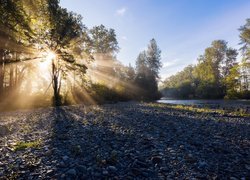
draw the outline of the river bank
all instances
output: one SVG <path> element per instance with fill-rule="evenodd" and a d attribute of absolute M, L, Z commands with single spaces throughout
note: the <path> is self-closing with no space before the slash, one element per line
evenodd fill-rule
<path fill-rule="evenodd" d="M 223 115 L 234 115 L 250 117 L 250 100 L 243 100 L 245 99 L 239 100 L 226 100 L 218 99 L 214 100 L 198 99 L 171 99 L 163 98 L 157 101 L 159 103 L 167 104 L 172 107 L 181 109 L 186 110 L 202 112 L 214 112 L 219 113 Z"/>
<path fill-rule="evenodd" d="M 0 179 L 18 178 L 25 179 L 51 178 L 62 179 L 70 178 L 77 179 L 99 179 L 112 178 L 116 179 L 153 178 L 160 179 L 171 178 L 188 179 L 192 178 L 223 179 L 233 178 L 237 179 L 250 177 L 250 119 L 246 117 L 235 116 L 229 114 L 225 116 L 215 112 L 199 112 L 175 108 L 168 105 L 156 103 L 141 103 L 130 102 L 86 107 L 81 105 L 0 113 Z"/>

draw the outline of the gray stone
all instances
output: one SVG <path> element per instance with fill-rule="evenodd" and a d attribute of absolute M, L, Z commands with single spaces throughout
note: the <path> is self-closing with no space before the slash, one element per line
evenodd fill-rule
<path fill-rule="evenodd" d="M 70 169 L 65 173 L 68 175 L 72 176 L 76 176 L 77 173 L 75 169 Z"/>
<path fill-rule="evenodd" d="M 151 160 L 153 163 L 154 164 L 158 164 L 162 163 L 162 157 L 158 156 L 155 156 L 151 158 Z"/>
<path fill-rule="evenodd" d="M 66 165 L 63 161 L 59 163 L 59 167 L 63 167 L 62 168 L 66 167 Z"/>
<path fill-rule="evenodd" d="M 0 125 L 0 136 L 4 136 L 8 134 L 9 132 L 10 134 L 10 130 L 5 126 Z"/>
<path fill-rule="evenodd" d="M 207 167 L 207 163 L 204 161 L 199 161 L 198 163 L 198 167 L 202 169 L 202 168 L 206 168 Z"/>
<path fill-rule="evenodd" d="M 117 170 L 118 169 L 114 166 L 110 166 L 109 165 L 108 170 L 112 172 L 116 172 Z"/>
<path fill-rule="evenodd" d="M 106 176 L 107 175 L 109 174 L 107 170 L 103 170 L 102 174 Z"/>
<path fill-rule="evenodd" d="M 87 169 L 86 166 L 82 165 L 78 165 L 76 169 L 79 171 L 77 172 L 81 172 L 79 173 L 83 174 L 87 173 Z"/>
<path fill-rule="evenodd" d="M 64 162 L 68 161 L 69 157 L 68 156 L 64 156 L 62 157 L 63 161 L 66 161 Z"/>

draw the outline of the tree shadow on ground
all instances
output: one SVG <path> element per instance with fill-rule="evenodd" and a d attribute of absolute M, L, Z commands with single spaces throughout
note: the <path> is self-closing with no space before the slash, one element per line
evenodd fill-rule
<path fill-rule="evenodd" d="M 249 176 L 248 172 L 250 156 L 249 149 L 250 130 L 249 123 L 249 119 L 224 117 L 217 119 L 212 116 L 205 116 L 201 114 L 193 113 L 189 113 L 164 107 L 152 107 L 147 104 L 127 103 L 121 103 L 110 105 L 86 107 L 80 105 L 74 106 L 51 108 L 33 115 L 35 119 L 38 118 L 41 127 L 44 126 L 49 129 L 48 135 L 44 134 L 44 141 L 41 148 L 33 151 L 29 149 L 21 153 L 15 153 L 15 163 L 18 158 L 24 159 L 24 167 L 18 166 L 16 171 L 24 171 L 24 174 L 20 173 L 15 177 L 22 178 L 48 178 L 65 179 L 69 178 L 74 179 L 105 179 L 112 178 L 116 179 L 153 178 L 157 179 L 174 178 L 205 178 L 209 179 L 213 178 L 217 178 L 221 179 L 233 177 L 240 178 Z M 27 158 L 32 155 L 36 159 L 41 159 L 41 163 L 36 166 L 28 166 Z M 27 157 L 23 157 L 26 153 Z"/>
<path fill-rule="evenodd" d="M 210 178 L 215 177 L 223 178 L 226 176 L 246 177 L 248 175 L 246 168 L 249 158 L 249 152 L 246 147 L 249 147 L 249 125 L 223 121 L 217 121 L 206 119 L 201 119 L 185 114 L 181 116 L 176 111 L 176 115 L 165 113 L 159 109 L 150 108 L 146 105 L 126 105 L 121 107 L 114 105 L 108 105 L 102 109 L 92 110 L 86 114 L 83 108 L 75 107 L 56 108 L 54 114 L 57 114 L 54 129 L 53 144 L 54 152 L 53 157 L 62 162 L 61 167 L 57 165 L 56 177 L 66 177 L 71 176 L 79 178 L 103 178 L 107 177 L 130 178 L 136 177 L 141 178 L 154 178 L 175 177 L 183 178 L 190 177 Z M 165 109 L 167 111 L 174 111 L 170 109 Z"/>

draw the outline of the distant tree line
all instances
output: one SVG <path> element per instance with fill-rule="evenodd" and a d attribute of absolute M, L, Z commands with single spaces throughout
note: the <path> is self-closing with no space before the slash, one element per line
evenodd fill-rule
<path fill-rule="evenodd" d="M 199 57 L 197 65 L 190 65 L 185 68 L 180 72 L 175 75 L 169 77 L 163 82 L 162 91 L 163 95 L 167 97 L 182 98 L 195 98 L 216 99 L 221 98 L 232 99 L 237 98 L 250 99 L 250 19 L 247 19 L 246 24 L 239 29 L 240 33 L 241 54 L 242 56 L 240 63 L 237 60 L 238 51 L 237 50 L 227 46 L 227 42 L 223 40 L 217 40 L 213 41 L 210 47 L 206 48 L 204 54 Z"/>

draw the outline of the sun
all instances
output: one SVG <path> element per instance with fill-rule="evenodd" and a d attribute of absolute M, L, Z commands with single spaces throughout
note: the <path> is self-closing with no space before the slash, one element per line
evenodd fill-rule
<path fill-rule="evenodd" d="M 57 58 L 57 54 L 53 51 L 52 50 L 48 50 L 46 51 L 45 51 L 41 54 L 43 58 L 41 60 L 39 64 L 39 72 L 41 72 L 42 76 L 46 77 L 46 78 L 50 76 L 49 71 L 51 63 L 51 62 Z"/>
<path fill-rule="evenodd" d="M 47 61 L 48 59 L 50 61 L 56 58 L 57 57 L 56 53 L 52 51 L 48 51 L 45 56 Z"/>

